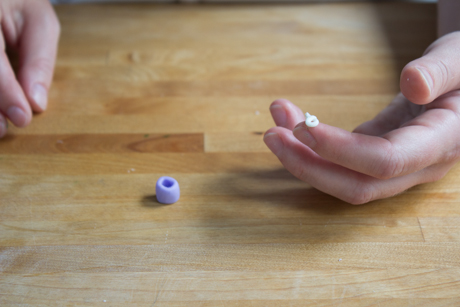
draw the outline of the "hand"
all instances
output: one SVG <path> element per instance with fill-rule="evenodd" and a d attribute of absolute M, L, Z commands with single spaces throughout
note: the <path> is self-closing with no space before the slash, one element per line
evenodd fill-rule
<path fill-rule="evenodd" d="M 0 0 L 0 22 L 2 32 L 0 38 L 0 138 L 7 133 L 7 117 L 15 126 L 24 127 L 30 123 L 32 116 L 32 111 L 42 112 L 46 109 L 48 92 L 52 79 L 60 30 L 59 22 L 51 5 L 48 0 Z M 5 51 L 6 44 L 19 53 L 19 66 L 17 78 L 14 73 Z"/>
<path fill-rule="evenodd" d="M 317 127 L 309 128 L 305 125 L 303 112 L 289 101 L 281 99 L 275 101 L 271 104 L 270 111 L 277 126 L 268 130 L 263 138 L 266 144 L 292 174 L 320 190 L 353 204 L 361 204 L 374 200 L 392 196 L 418 184 L 435 181 L 443 177 L 460 157 L 460 62 L 456 51 L 460 49 L 460 33 L 456 32 L 439 39 L 428 48 L 424 56 L 406 65 L 401 74 L 401 92 L 391 104 L 370 121 L 364 123 L 351 132 L 321 123 Z"/>

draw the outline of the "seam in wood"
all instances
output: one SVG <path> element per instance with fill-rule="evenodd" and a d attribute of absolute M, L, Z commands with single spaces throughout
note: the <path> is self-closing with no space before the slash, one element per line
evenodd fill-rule
<path fill-rule="evenodd" d="M 423 231 L 421 225 L 419 218 L 418 216 L 417 219 L 421 233 L 423 240 L 423 242 L 426 242 Z"/>

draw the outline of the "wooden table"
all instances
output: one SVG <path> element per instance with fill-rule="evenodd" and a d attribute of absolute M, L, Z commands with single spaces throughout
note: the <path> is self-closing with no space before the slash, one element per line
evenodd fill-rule
<path fill-rule="evenodd" d="M 435 37 L 435 8 L 434 4 L 382 3 L 326 4 L 202 5 L 85 5 L 56 7 L 63 28 L 59 55 L 48 111 L 35 117 L 27 129 L 10 128 L 8 137 L 0 141 L 0 305 L 69 306 L 404 306 L 458 306 L 460 302 L 460 167 L 456 167 L 440 182 L 418 186 L 395 197 L 355 207 L 313 189 L 284 170 L 262 141 L 262 133 L 273 125 L 268 109 L 271 101 L 282 96 L 317 115 L 320 121 L 350 130 L 380 111 L 398 91 L 399 73 L 404 64 L 420 55 Z M 155 181 L 164 174 L 178 179 L 183 194 L 175 205 L 160 205 L 155 198 Z"/>

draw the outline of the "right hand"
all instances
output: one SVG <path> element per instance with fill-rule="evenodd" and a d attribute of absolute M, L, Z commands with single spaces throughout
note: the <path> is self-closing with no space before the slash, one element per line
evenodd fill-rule
<path fill-rule="evenodd" d="M 0 0 L 0 23 L 1 27 L 0 46 L 0 139 L 7 133 L 7 118 L 17 127 L 27 126 L 31 121 L 33 111 L 42 112 L 47 108 L 48 92 L 52 80 L 57 50 L 57 46 L 60 33 L 60 24 L 49 0 Z M 6 44 L 19 54 L 19 68 L 16 77 L 5 51 Z"/>
<path fill-rule="evenodd" d="M 361 204 L 374 200 L 392 196 L 418 184 L 435 181 L 443 177 L 460 158 L 460 78 L 460 61 L 457 55 L 460 45 L 460 30 L 443 36 L 430 45 L 423 56 L 407 64 L 402 72 L 400 80 L 401 92 L 388 107 L 383 110 L 373 119 L 360 125 L 352 133 L 323 123 L 314 128 L 308 128 L 302 111 L 289 101 L 282 99 L 273 102 L 270 109 L 277 126 L 267 131 L 264 138 L 266 144 L 290 172 L 302 180 L 322 191 L 354 204 Z"/>

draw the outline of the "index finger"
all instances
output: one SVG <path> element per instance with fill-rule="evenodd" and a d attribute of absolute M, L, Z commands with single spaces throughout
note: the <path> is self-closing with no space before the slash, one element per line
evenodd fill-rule
<path fill-rule="evenodd" d="M 37 1 L 24 8 L 24 22 L 23 31 L 21 34 L 19 46 L 20 64 L 18 75 L 18 79 L 24 90 L 30 104 L 34 111 L 40 112 L 46 110 L 48 91 L 52 80 L 57 50 L 60 28 L 58 20 L 51 5 L 48 1 Z"/>
<path fill-rule="evenodd" d="M 304 122 L 298 125 L 293 132 L 295 137 L 325 159 L 355 171 L 380 179 L 385 179 L 400 176 L 418 171 L 430 165 L 440 162 L 446 154 L 455 150 L 456 144 L 452 131 L 458 131 L 459 127 L 458 119 L 453 111 L 442 109 L 433 109 L 424 113 L 407 125 L 392 131 L 381 137 L 349 132 L 339 128 L 320 123 L 316 128 L 307 128 Z"/>
<path fill-rule="evenodd" d="M 8 58 L 3 47 L 0 51 L 0 112 L 7 117 L 8 117 L 13 124 L 19 127 L 24 127 L 30 123 L 32 116 L 32 112 L 21 87 L 18 83 Z M 4 45 L 3 37 L 0 34 L 0 47 Z M 3 134 L 6 130 L 6 122 L 2 121 L 4 128 L 2 128 Z"/>

